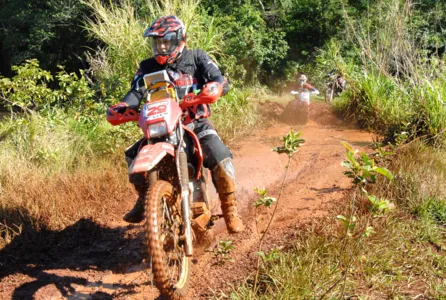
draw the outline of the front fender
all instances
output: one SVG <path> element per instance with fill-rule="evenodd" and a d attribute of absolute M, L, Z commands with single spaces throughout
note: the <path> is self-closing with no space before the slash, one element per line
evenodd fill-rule
<path fill-rule="evenodd" d="M 174 146 L 168 143 L 164 142 L 158 142 L 160 143 L 146 145 L 140 150 L 138 154 L 129 168 L 129 174 L 132 174 L 146 172 L 152 169 L 168 154 L 172 156 L 175 156 Z"/>

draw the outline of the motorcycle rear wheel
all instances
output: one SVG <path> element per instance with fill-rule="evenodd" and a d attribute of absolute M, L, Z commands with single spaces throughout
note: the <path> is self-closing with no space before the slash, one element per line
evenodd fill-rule
<path fill-rule="evenodd" d="M 189 287 L 191 271 L 191 258 L 185 255 L 183 242 L 180 241 L 181 227 L 182 223 L 181 210 L 176 200 L 173 186 L 168 182 L 162 180 L 158 180 L 148 188 L 146 195 L 146 222 L 145 229 L 148 254 L 152 257 L 152 268 L 155 284 L 163 296 L 167 296 L 170 299 L 183 299 L 187 292 Z"/>

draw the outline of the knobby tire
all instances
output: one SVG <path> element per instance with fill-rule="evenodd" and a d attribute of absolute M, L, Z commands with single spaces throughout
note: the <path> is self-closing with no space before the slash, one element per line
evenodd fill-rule
<path fill-rule="evenodd" d="M 145 229 L 148 254 L 152 257 L 152 268 L 155 285 L 163 296 L 175 300 L 184 298 L 188 290 L 190 281 L 191 269 L 191 258 L 185 256 L 184 249 L 180 240 L 179 242 L 181 226 L 181 211 L 178 203 L 171 197 L 176 197 L 174 191 L 173 187 L 169 182 L 158 180 L 148 188 L 145 201 L 146 223 Z M 176 205 L 171 203 L 177 203 Z"/>

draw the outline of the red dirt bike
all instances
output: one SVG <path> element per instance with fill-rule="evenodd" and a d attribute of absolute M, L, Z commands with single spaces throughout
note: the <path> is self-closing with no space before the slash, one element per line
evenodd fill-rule
<path fill-rule="evenodd" d="M 146 179 L 147 187 L 145 199 L 145 222 L 146 244 L 156 286 L 164 296 L 173 299 L 182 299 L 188 291 L 191 271 L 191 259 L 194 247 L 198 241 L 213 237 L 213 221 L 222 216 L 212 216 L 209 207 L 209 200 L 207 192 L 208 176 L 209 171 L 203 167 L 203 155 L 199 141 L 193 130 L 183 124 L 183 111 L 180 106 L 175 84 L 170 81 L 166 71 L 158 71 L 144 76 L 144 85 L 142 89 L 148 97 L 140 113 L 119 104 L 113 106 L 107 111 L 107 119 L 113 126 L 130 121 L 137 121 L 147 140 L 147 145 L 143 146 L 129 168 L 129 174 L 141 173 Z M 215 101 L 221 95 L 222 89 L 220 85 L 209 83 L 197 97 Z"/>

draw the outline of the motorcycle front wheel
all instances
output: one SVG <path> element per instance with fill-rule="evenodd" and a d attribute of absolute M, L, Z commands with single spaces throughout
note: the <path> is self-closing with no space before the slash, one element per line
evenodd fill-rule
<path fill-rule="evenodd" d="M 329 104 L 330 103 L 332 102 L 333 98 L 333 89 L 330 87 L 329 86 L 326 90 L 325 95 L 325 102 Z"/>
<path fill-rule="evenodd" d="M 301 111 L 301 115 L 300 120 L 302 124 L 306 124 L 308 122 L 309 116 L 309 112 L 308 107 L 307 109 L 304 109 Z"/>
<path fill-rule="evenodd" d="M 148 253 L 152 260 L 152 268 L 155 284 L 163 296 L 167 296 L 170 299 L 182 299 L 187 293 L 189 286 L 191 270 L 191 258 L 186 256 L 184 250 L 184 243 L 180 240 L 182 220 L 181 215 L 181 209 L 177 202 L 176 196 L 172 185 L 168 182 L 162 180 L 158 180 L 148 188 L 145 201 L 146 223 L 146 241 Z"/>

